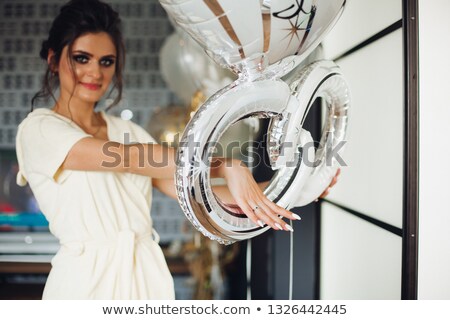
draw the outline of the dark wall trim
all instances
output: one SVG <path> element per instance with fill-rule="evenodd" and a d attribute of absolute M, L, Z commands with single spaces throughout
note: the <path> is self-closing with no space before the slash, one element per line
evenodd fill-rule
<path fill-rule="evenodd" d="M 315 232 L 314 230 L 315 235 L 315 239 L 316 247 L 314 261 L 315 259 L 314 265 L 315 263 L 316 273 L 315 272 L 314 298 L 316 300 L 320 300 L 320 296 L 321 294 L 320 290 L 321 282 L 321 245 L 321 237 L 322 231 L 321 227 L 322 223 L 322 214 L 320 205 L 316 205 L 316 217 Z"/>
<path fill-rule="evenodd" d="M 353 47 L 347 51 L 333 59 L 331 60 L 337 61 L 363 48 L 367 46 L 385 36 L 397 30 L 402 28 L 403 23 L 402 20 L 398 20 L 398 21 L 387 27 L 371 37 Z"/>
<path fill-rule="evenodd" d="M 321 199 L 321 201 L 330 204 L 339 208 L 346 212 L 366 221 L 374 225 L 394 234 L 401 237 L 403 233 L 402 229 L 399 228 L 384 222 L 352 209 L 332 201 L 325 199 Z"/>
<path fill-rule="evenodd" d="M 419 192 L 418 188 L 419 134 L 419 118 L 418 114 L 419 102 L 418 79 L 418 54 L 419 50 L 418 43 L 418 0 L 403 0 L 403 28 L 404 50 L 404 61 L 405 79 L 404 77 L 405 90 L 404 94 L 405 100 L 405 141 L 404 152 L 405 156 L 404 173 L 403 237 L 402 256 L 402 288 L 401 295 L 402 299 L 417 299 L 418 265 L 418 206 Z"/>

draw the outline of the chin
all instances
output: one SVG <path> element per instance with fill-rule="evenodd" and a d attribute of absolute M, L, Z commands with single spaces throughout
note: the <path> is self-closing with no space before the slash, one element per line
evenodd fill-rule
<path fill-rule="evenodd" d="M 89 96 L 91 97 L 82 96 L 78 96 L 79 101 L 81 101 L 87 103 L 97 103 L 100 99 L 101 101 L 102 96 L 95 97 Z"/>
<path fill-rule="evenodd" d="M 99 101 L 103 97 L 104 93 L 103 92 L 101 93 L 97 93 L 83 94 L 79 94 L 78 97 L 80 100 L 86 102 L 91 103 L 95 103 Z"/>

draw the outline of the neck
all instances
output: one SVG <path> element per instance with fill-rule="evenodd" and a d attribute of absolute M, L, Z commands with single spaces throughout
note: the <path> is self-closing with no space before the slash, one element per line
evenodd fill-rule
<path fill-rule="evenodd" d="M 95 115 L 94 108 L 96 103 L 81 101 L 75 97 L 67 98 L 60 96 L 57 101 L 56 105 L 52 109 L 56 112 L 70 119 L 82 127 L 87 128 L 98 125 L 98 121 Z"/>

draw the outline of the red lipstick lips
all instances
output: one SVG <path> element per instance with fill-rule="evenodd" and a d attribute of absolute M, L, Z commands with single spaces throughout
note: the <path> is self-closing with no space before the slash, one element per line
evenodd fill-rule
<path fill-rule="evenodd" d="M 101 85 L 100 84 L 84 83 L 80 82 L 80 84 L 84 86 L 86 88 L 90 90 L 97 90 L 101 88 Z"/>

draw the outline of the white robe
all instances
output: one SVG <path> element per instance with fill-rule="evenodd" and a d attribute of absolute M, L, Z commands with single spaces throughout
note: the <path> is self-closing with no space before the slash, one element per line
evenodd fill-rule
<path fill-rule="evenodd" d="M 152 220 L 150 214 L 152 191 L 151 178 L 129 173 L 90 171 L 61 170 L 60 167 L 72 146 L 83 137 L 92 137 L 70 120 L 48 109 L 35 109 L 19 126 L 16 141 L 16 146 L 19 168 L 17 183 L 23 185 L 29 183 L 42 211 L 49 222 L 50 231 L 60 240 L 61 247 L 52 261 L 52 268 L 44 290 L 43 299 L 174 299 L 174 290 L 173 281 L 158 241 L 158 237 L 152 228 Z M 122 143 L 154 143 L 152 137 L 137 124 L 100 112 L 106 122 L 109 140 Z M 115 149 L 108 149 L 111 154 Z"/>

